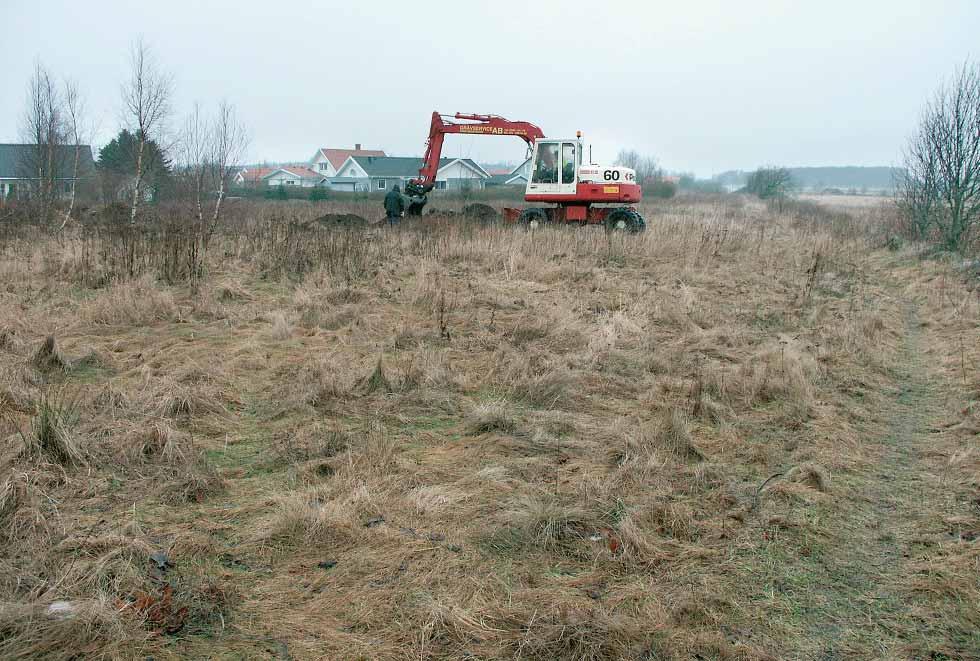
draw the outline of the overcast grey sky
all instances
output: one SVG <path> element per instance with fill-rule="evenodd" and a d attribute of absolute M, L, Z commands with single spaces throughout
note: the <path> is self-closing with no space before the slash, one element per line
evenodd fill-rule
<path fill-rule="evenodd" d="M 3 0 L 0 16 L 0 62 L 4 67 L 0 104 L 0 141 L 16 141 L 27 82 L 36 56 L 55 74 L 76 77 L 101 128 L 95 145 L 104 143 L 120 128 L 119 87 L 126 74 L 129 44 L 141 34 L 176 80 L 175 126 L 196 100 L 210 108 L 224 97 L 236 104 L 251 133 L 250 160 L 306 160 L 319 146 L 344 147 L 357 142 L 398 156 L 422 153 L 431 111 L 492 113 L 538 123 L 549 136 L 573 135 L 578 128 L 595 147 L 596 160 L 611 161 L 621 146 L 656 155 L 665 168 L 707 174 L 765 164 L 806 165 L 888 165 L 898 162 L 900 148 L 924 101 L 945 75 L 976 52 L 980 30 L 980 1 L 756 1 L 614 2 L 526 2 L 322 1 L 144 2 L 56 0 Z M 485 136 L 450 136 L 444 153 L 485 161 L 520 161 L 525 150 L 520 140 Z"/>

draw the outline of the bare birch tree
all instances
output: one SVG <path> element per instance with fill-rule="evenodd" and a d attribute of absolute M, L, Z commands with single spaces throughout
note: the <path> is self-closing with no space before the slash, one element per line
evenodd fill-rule
<path fill-rule="evenodd" d="M 204 239 L 204 246 L 206 250 L 220 218 L 221 209 L 226 194 L 232 167 L 238 163 L 243 157 L 249 141 L 247 132 L 237 115 L 235 107 L 227 101 L 222 101 L 209 130 L 212 145 L 210 163 L 211 174 L 216 196 L 211 216 Z"/>
<path fill-rule="evenodd" d="M 132 47 L 130 58 L 130 78 L 122 87 L 122 97 L 124 108 L 137 139 L 132 203 L 130 214 L 131 225 L 136 223 L 139 206 L 142 200 L 145 174 L 144 159 L 147 142 L 154 139 L 160 144 L 159 137 L 164 128 L 171 109 L 170 104 L 173 88 L 173 80 L 171 75 L 162 70 L 149 46 L 140 38 Z"/>
<path fill-rule="evenodd" d="M 60 228 L 64 229 L 70 220 L 74 209 L 77 193 L 81 151 L 86 131 L 83 126 L 85 107 L 76 82 L 66 78 L 63 86 L 65 125 L 67 139 L 73 147 L 73 153 L 71 159 L 70 192 L 69 204 Z"/>
<path fill-rule="evenodd" d="M 204 222 L 204 197 L 207 185 L 206 179 L 210 170 L 209 162 L 212 150 L 212 139 L 209 123 L 203 118 L 199 104 L 195 104 L 193 111 L 186 119 L 182 128 L 178 144 L 179 168 L 181 176 L 193 199 L 197 221 L 201 226 Z"/>
<path fill-rule="evenodd" d="M 24 162 L 20 163 L 22 174 L 32 182 L 32 194 L 40 204 L 42 220 L 48 221 L 58 193 L 56 185 L 61 167 L 61 148 L 64 138 L 62 100 L 57 87 L 48 71 L 38 60 L 28 86 L 27 106 L 23 117 L 21 131 L 24 141 L 31 146 Z"/>

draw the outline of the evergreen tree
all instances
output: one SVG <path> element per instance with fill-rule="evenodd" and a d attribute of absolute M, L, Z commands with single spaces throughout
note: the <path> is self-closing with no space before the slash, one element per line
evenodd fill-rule
<path fill-rule="evenodd" d="M 100 149 L 96 165 L 103 187 L 103 193 L 107 199 L 116 199 L 121 189 L 135 176 L 136 166 L 136 157 L 139 142 L 136 134 L 123 129 L 114 139 Z M 155 141 L 149 140 L 146 144 L 144 154 L 144 168 L 147 187 L 154 199 L 158 197 L 160 190 L 168 185 L 172 169 L 170 160 Z"/>

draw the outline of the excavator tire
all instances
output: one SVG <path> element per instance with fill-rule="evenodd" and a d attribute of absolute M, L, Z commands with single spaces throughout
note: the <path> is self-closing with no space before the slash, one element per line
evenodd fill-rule
<path fill-rule="evenodd" d="M 628 207 L 623 207 L 612 210 L 608 213 L 605 220 L 605 226 L 608 231 L 623 231 L 635 234 L 644 231 L 646 228 L 645 222 L 642 217 L 635 209 Z"/>
<path fill-rule="evenodd" d="M 527 229 L 535 229 L 548 223 L 548 216 L 546 210 L 539 208 L 530 208 L 522 211 L 518 218 L 517 224 Z"/>

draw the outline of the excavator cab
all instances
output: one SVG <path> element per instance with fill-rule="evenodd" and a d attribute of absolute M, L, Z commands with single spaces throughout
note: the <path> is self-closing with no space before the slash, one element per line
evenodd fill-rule
<path fill-rule="evenodd" d="M 532 156 L 530 177 L 525 191 L 530 195 L 575 195 L 578 180 L 578 170 L 581 163 L 582 144 L 578 139 L 542 139 L 535 142 Z"/>

